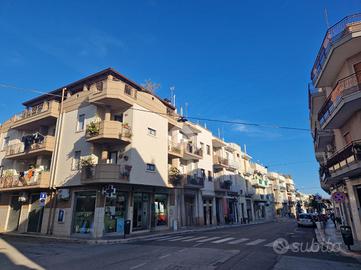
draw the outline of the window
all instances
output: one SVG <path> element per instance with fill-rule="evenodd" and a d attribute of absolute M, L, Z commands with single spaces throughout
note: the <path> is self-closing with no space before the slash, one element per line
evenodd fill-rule
<path fill-rule="evenodd" d="M 202 155 L 203 157 L 204 149 L 204 143 L 200 142 L 201 152 L 202 150 Z"/>
<path fill-rule="evenodd" d="M 350 132 L 346 132 L 343 136 L 346 144 L 348 144 L 352 142 L 352 138 Z"/>
<path fill-rule="evenodd" d="M 155 166 L 156 168 L 155 164 L 147 163 L 146 166 L 146 171 L 153 172 L 155 172 Z"/>
<path fill-rule="evenodd" d="M 129 85 L 125 85 L 125 91 L 124 89 L 125 94 L 130 95 L 131 97 L 132 93 L 132 89 Z"/>
<path fill-rule="evenodd" d="M 211 153 L 210 149 L 210 145 L 206 145 L 207 151 L 207 155 L 210 155 Z"/>
<path fill-rule="evenodd" d="M 78 116 L 77 131 L 83 131 L 85 126 L 85 114 L 82 114 Z"/>
<path fill-rule="evenodd" d="M 201 169 L 201 177 L 204 179 L 206 177 L 205 172 L 205 170 L 203 169 Z"/>
<path fill-rule="evenodd" d="M 155 136 L 156 136 L 156 130 L 151 128 L 148 128 L 148 135 Z"/>
<path fill-rule="evenodd" d="M 10 137 L 5 137 L 3 141 L 2 150 L 6 150 L 6 147 L 9 145 Z"/>
<path fill-rule="evenodd" d="M 74 170 L 80 170 L 81 165 L 80 161 L 81 155 L 81 151 L 75 151 L 74 154 L 72 168 Z"/>
<path fill-rule="evenodd" d="M 210 171 L 208 171 L 208 181 L 212 182 L 211 181 L 213 180 L 212 176 L 212 172 Z"/>
<path fill-rule="evenodd" d="M 123 122 L 123 114 L 119 114 L 121 115 L 114 115 L 113 119 L 114 117 L 114 121 Z"/>

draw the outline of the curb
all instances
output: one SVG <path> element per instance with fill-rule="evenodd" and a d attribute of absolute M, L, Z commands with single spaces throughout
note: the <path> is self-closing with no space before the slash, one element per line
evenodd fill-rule
<path fill-rule="evenodd" d="M 80 243 L 92 245 L 103 244 L 115 244 L 130 243 L 142 240 L 149 240 L 153 238 L 171 235 L 180 235 L 193 233 L 198 232 L 202 232 L 218 230 L 230 228 L 244 227 L 249 226 L 255 225 L 264 224 L 275 222 L 273 219 L 269 221 L 260 222 L 244 224 L 223 225 L 211 227 L 201 228 L 188 229 L 163 233 L 159 233 L 148 235 L 140 236 L 136 236 L 128 238 L 106 239 L 86 239 L 66 237 L 61 237 L 46 235 L 36 234 L 16 233 L 12 232 L 6 233 L 0 233 L 0 236 L 12 236 L 19 237 L 38 238 L 59 241 L 75 243 Z"/>

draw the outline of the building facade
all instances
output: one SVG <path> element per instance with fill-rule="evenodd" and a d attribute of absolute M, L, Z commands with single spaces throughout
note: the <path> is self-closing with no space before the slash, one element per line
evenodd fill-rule
<path fill-rule="evenodd" d="M 188 226 L 213 226 L 221 224 L 231 224 L 273 219 L 276 213 L 277 198 L 265 167 L 251 161 L 251 157 L 236 144 L 227 142 L 215 136 L 207 128 L 184 120 L 183 116 L 178 114 L 174 105 L 150 92 L 113 69 L 110 68 L 23 103 L 26 108 L 22 113 L 13 117 L 1 125 L 0 140 L 0 231 L 12 231 L 72 236 L 99 237 L 123 235 L 126 221 L 130 221 L 130 233 L 172 229 Z"/>
<path fill-rule="evenodd" d="M 343 223 L 351 226 L 356 238 L 361 240 L 361 184 L 360 153 L 361 125 L 360 127 L 361 105 L 360 91 L 361 79 L 361 14 L 355 14 L 346 17 L 328 29 L 312 69 L 311 76 L 312 83 L 309 88 L 309 98 L 310 120 L 316 158 L 320 166 L 320 182 L 322 188 L 333 196 L 337 194 L 341 200 L 334 200 L 334 207 L 336 216 L 341 218 Z"/>

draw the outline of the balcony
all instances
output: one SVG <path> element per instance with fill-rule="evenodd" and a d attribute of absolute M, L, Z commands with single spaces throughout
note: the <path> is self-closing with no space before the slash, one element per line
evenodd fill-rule
<path fill-rule="evenodd" d="M 266 195 L 262 194 L 258 194 L 258 193 L 254 195 L 253 198 L 254 201 L 266 202 L 267 200 L 267 199 Z"/>
<path fill-rule="evenodd" d="M 49 126 L 55 124 L 56 121 L 59 115 L 59 102 L 55 101 L 48 101 L 43 103 L 25 110 L 21 113 L 13 117 L 12 122 L 13 120 L 12 128 L 17 128 L 25 130 L 32 130 L 36 129 L 40 126 Z"/>
<path fill-rule="evenodd" d="M 194 144 L 184 143 L 183 146 L 183 159 L 190 160 L 197 160 L 202 159 L 203 155 L 202 149 L 196 147 Z"/>
<path fill-rule="evenodd" d="M 95 184 L 116 183 L 129 183 L 129 179 L 130 173 L 132 167 L 128 165 L 108 164 L 95 164 L 97 165 L 83 167 L 81 171 L 81 184 Z"/>
<path fill-rule="evenodd" d="M 137 100 L 137 90 L 129 85 L 121 81 L 115 81 L 111 76 L 107 79 L 93 84 L 90 88 L 91 93 L 89 97 L 89 103 L 98 103 L 100 102 L 106 104 L 111 107 L 116 108 L 128 108 L 134 104 L 135 100 Z"/>
<path fill-rule="evenodd" d="M 334 134 L 332 130 L 323 130 L 315 129 L 315 137 L 314 142 L 315 148 L 315 152 L 326 152 L 327 150 L 327 145 L 333 144 L 332 143 L 334 139 Z"/>
<path fill-rule="evenodd" d="M 213 156 L 213 164 L 214 168 L 219 169 L 226 168 L 229 166 L 229 162 L 228 159 L 222 157 L 216 154 L 214 155 Z"/>
<path fill-rule="evenodd" d="M 228 160 L 228 165 L 227 169 L 232 170 L 230 171 L 234 171 L 238 169 L 239 167 L 239 165 L 236 161 Z"/>
<path fill-rule="evenodd" d="M 361 155 L 361 141 L 354 141 L 335 153 L 327 159 L 326 179 L 329 180 L 326 182 L 337 182 L 344 179 L 344 178 L 351 177 L 361 174 L 361 161 L 360 163 Z"/>
<path fill-rule="evenodd" d="M 174 158 L 182 158 L 183 156 L 183 149 L 181 144 L 179 143 L 177 143 L 170 141 L 168 143 L 168 152 L 169 156 L 173 157 Z"/>
<path fill-rule="evenodd" d="M 257 188 L 264 188 L 268 187 L 268 182 L 269 181 L 258 178 L 253 178 L 252 181 L 252 186 L 256 187 Z"/>
<path fill-rule="evenodd" d="M 229 179 L 215 179 L 214 184 L 214 190 L 216 191 L 225 192 L 230 191 L 230 188 L 232 184 L 232 181 Z"/>
<path fill-rule="evenodd" d="M 322 43 L 311 72 L 311 79 L 316 87 L 324 87 L 330 85 L 332 81 L 337 75 L 337 74 L 344 63 L 348 58 L 360 52 L 361 44 L 361 38 L 359 38 L 359 33 L 361 30 L 361 13 L 351 15 L 346 17 L 328 29 Z"/>
<path fill-rule="evenodd" d="M 121 123 L 123 122 L 108 120 L 104 120 L 100 122 L 93 122 L 87 125 L 86 132 L 86 138 L 87 142 L 98 143 L 130 143 L 132 135 L 131 129 L 128 125 Z"/>
<path fill-rule="evenodd" d="M 24 159 L 31 158 L 35 157 L 39 155 L 51 155 L 54 150 L 55 144 L 55 137 L 53 136 L 45 136 L 43 140 L 38 142 L 35 142 L 26 148 L 24 143 L 20 143 L 9 145 L 6 148 L 5 158 L 10 159 Z"/>
<path fill-rule="evenodd" d="M 31 177 L 15 175 L 11 175 L 5 176 L 0 177 L 0 191 L 21 190 L 27 189 L 42 188 L 48 188 L 50 183 L 50 172 L 46 171 L 41 171 L 43 172 L 36 173 Z"/>
<path fill-rule="evenodd" d="M 357 111 L 361 108 L 361 72 L 350 75 L 338 81 L 335 87 L 330 94 L 328 98 L 320 110 L 318 117 L 321 127 L 327 129 L 333 129 L 340 128 L 344 123 L 348 119 Z"/>
<path fill-rule="evenodd" d="M 204 183 L 205 179 L 204 177 L 196 176 L 185 175 L 183 178 L 183 187 L 186 188 L 202 188 L 204 187 Z"/>

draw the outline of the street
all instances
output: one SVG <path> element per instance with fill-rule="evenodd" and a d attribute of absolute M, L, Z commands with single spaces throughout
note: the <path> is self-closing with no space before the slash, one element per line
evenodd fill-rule
<path fill-rule="evenodd" d="M 19 256 L 16 256 L 16 250 L 7 253 L 7 248 L 2 245 L 0 251 L 0 269 L 96 269 L 246 269 L 304 269 L 308 267 L 342 269 L 360 269 L 360 264 L 354 259 L 342 256 L 338 253 L 330 252 L 295 252 L 291 250 L 279 250 L 282 254 L 277 254 L 273 247 L 273 243 L 276 239 L 283 238 L 290 244 L 296 242 L 302 244 L 302 247 L 310 246 L 314 238 L 314 228 L 298 228 L 294 221 L 286 219 L 273 222 L 254 225 L 250 225 L 233 228 L 167 236 L 160 236 L 127 244 L 95 245 L 62 242 L 54 240 L 6 236 L 1 239 L 19 251 Z M 18 265 L 26 264 L 27 267 Z"/>

